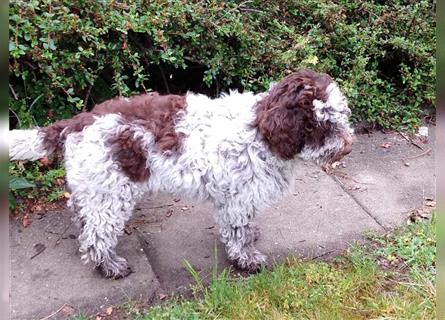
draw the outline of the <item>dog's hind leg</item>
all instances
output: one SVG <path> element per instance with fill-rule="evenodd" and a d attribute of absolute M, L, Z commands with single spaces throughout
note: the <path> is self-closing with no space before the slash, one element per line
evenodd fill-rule
<path fill-rule="evenodd" d="M 142 194 L 141 184 L 133 182 L 129 177 L 124 174 L 112 157 L 111 148 L 106 142 L 108 136 L 114 133 L 119 125 L 119 115 L 109 115 L 96 120 L 95 124 L 86 128 L 81 132 L 68 135 L 65 145 L 65 159 L 66 175 L 68 186 L 71 191 L 71 196 L 68 204 L 75 212 L 75 220 L 81 228 L 81 234 L 79 235 L 80 249 L 82 260 L 86 262 L 91 262 L 107 277 L 119 278 L 128 275 L 130 271 L 126 260 L 116 254 L 116 249 L 118 238 L 123 232 L 126 221 L 130 218 L 135 204 Z"/>
<path fill-rule="evenodd" d="M 254 246 L 254 242 L 258 236 L 258 232 L 250 221 L 251 217 L 253 217 L 253 209 L 248 206 L 237 206 L 229 203 L 219 210 L 218 220 L 220 228 L 221 239 L 225 246 L 229 259 L 234 262 L 236 267 L 253 272 L 258 270 L 261 266 L 265 265 L 266 260 L 266 256 L 259 251 Z"/>
<path fill-rule="evenodd" d="M 116 248 L 118 242 L 118 238 L 123 232 L 126 222 L 130 217 L 135 204 L 134 193 L 130 185 L 124 185 L 117 191 L 113 188 L 113 193 L 109 192 L 99 192 L 84 190 L 78 193 L 74 191 L 70 200 L 77 211 L 77 221 L 81 226 L 82 230 L 79 237 L 81 257 L 84 262 L 92 262 L 105 277 L 116 278 L 121 278 L 130 274 L 131 270 L 125 259 L 117 255 Z"/>

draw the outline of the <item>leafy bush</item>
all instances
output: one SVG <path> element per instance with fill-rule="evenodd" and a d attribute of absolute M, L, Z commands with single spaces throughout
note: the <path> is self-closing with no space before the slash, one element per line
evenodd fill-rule
<path fill-rule="evenodd" d="M 342 0 L 271 1 L 263 0 L 241 1 L 130 0 L 126 1 L 106 0 L 97 1 L 87 0 L 72 1 L 52 0 L 11 0 L 10 7 L 9 71 L 10 75 L 10 108 L 15 126 L 28 127 L 36 124 L 44 125 L 59 118 L 65 118 L 115 95 L 128 95 L 151 90 L 182 93 L 189 89 L 214 95 L 231 87 L 256 91 L 264 89 L 269 83 L 300 67 L 307 67 L 328 73 L 338 80 L 349 98 L 355 119 L 386 128 L 406 127 L 415 128 L 424 112 L 435 105 L 435 0 L 390 0 L 386 1 Z"/>

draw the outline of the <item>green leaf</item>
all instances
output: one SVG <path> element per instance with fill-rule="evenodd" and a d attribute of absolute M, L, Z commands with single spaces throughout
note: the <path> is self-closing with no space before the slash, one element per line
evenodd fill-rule
<path fill-rule="evenodd" d="M 51 39 L 49 42 L 49 47 L 51 50 L 55 50 L 56 48 L 54 41 L 54 40 Z"/>
<path fill-rule="evenodd" d="M 32 183 L 28 182 L 25 178 L 19 177 L 11 177 L 9 181 L 9 188 L 13 190 L 16 190 L 30 188 L 34 187 L 36 186 Z"/>
<path fill-rule="evenodd" d="M 10 41 L 9 44 L 9 51 L 14 51 L 16 48 L 16 44 L 14 42 Z"/>

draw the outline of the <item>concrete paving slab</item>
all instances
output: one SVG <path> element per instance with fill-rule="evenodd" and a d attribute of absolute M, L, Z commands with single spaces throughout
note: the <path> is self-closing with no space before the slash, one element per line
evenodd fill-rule
<path fill-rule="evenodd" d="M 10 309 L 11 319 L 24 320 L 40 319 L 51 314 L 65 304 L 72 308 L 76 314 L 84 312 L 95 313 L 102 307 L 139 299 L 146 301 L 152 298 L 159 288 L 159 283 L 151 268 L 136 236 L 122 236 L 117 251 L 127 258 L 135 273 L 122 280 L 115 280 L 105 279 L 88 265 L 84 265 L 80 260 L 77 238 L 78 231 L 71 222 L 71 212 L 65 211 L 48 213 L 39 220 L 35 219 L 29 227 L 24 228 L 16 222 L 11 221 L 10 229 L 11 263 L 11 304 Z M 63 319 L 68 318 L 64 312 L 60 312 L 50 319 Z M 46 248 L 38 255 L 38 249 Z"/>
<path fill-rule="evenodd" d="M 423 150 L 408 141 L 397 132 L 387 133 L 376 132 L 369 135 L 359 135 L 351 153 L 344 161 L 346 167 L 339 170 L 345 174 L 345 178 L 338 177 L 345 190 L 361 204 L 365 210 L 369 212 L 386 228 L 391 228 L 405 221 L 411 210 L 422 207 L 426 198 L 435 198 L 436 175 L 435 168 L 435 127 L 430 127 L 428 143 L 416 142 Z M 428 149 L 432 151 L 428 154 L 424 154 Z"/>
<path fill-rule="evenodd" d="M 283 259 L 291 254 L 313 258 L 342 250 L 355 241 L 362 239 L 364 231 L 381 230 L 379 225 L 330 177 L 313 164 L 302 162 L 296 174 L 296 184 L 293 192 L 255 220 L 261 231 L 261 235 L 257 243 L 258 248 L 269 255 L 270 261 Z M 167 196 L 161 196 L 142 203 L 137 218 L 129 224 L 136 228 L 147 241 L 149 260 L 165 292 L 185 293 L 193 281 L 189 273 L 184 267 L 184 260 L 188 261 L 201 275 L 205 280 L 210 278 L 216 262 L 220 270 L 230 264 L 226 257 L 223 247 L 219 241 L 218 230 L 213 218 L 214 210 L 210 204 L 203 205 L 183 199 L 177 202 Z M 133 222 L 137 221 L 136 227 Z"/>
<path fill-rule="evenodd" d="M 294 191 L 277 204 L 258 217 L 257 224 L 261 229 L 262 233 L 257 245 L 260 250 L 277 259 L 282 259 L 290 254 L 299 255 L 309 258 L 321 257 L 333 253 L 338 253 L 355 242 L 363 239 L 363 235 L 368 231 L 379 231 L 383 230 L 374 219 L 363 210 L 333 179 L 312 163 L 305 163 L 296 171 Z"/>

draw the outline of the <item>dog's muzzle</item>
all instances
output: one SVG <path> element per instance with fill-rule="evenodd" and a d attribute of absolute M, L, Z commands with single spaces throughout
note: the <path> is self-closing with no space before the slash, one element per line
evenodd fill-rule
<path fill-rule="evenodd" d="M 353 136 L 349 134 L 342 136 L 343 140 L 343 147 L 331 156 L 331 158 L 326 161 L 327 162 L 322 165 L 322 169 L 325 171 L 329 170 L 331 165 L 335 162 L 339 161 L 345 156 L 349 154 L 352 150 L 353 140 Z"/>
<path fill-rule="evenodd" d="M 352 150 L 353 141 L 353 137 L 351 135 L 347 135 L 349 136 L 344 137 L 344 146 L 342 150 L 341 151 L 341 155 L 342 157 L 348 155 Z"/>

